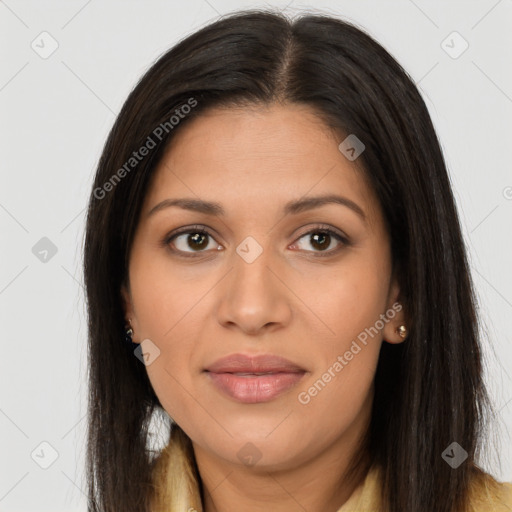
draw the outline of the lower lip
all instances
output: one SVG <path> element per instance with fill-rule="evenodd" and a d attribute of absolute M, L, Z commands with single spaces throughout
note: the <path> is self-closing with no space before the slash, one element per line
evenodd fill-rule
<path fill-rule="evenodd" d="M 302 378 L 305 372 L 278 373 L 256 376 L 241 376 L 229 373 L 214 373 L 206 371 L 213 383 L 218 389 L 237 401 L 245 403 L 257 403 L 268 402 L 296 385 Z"/>

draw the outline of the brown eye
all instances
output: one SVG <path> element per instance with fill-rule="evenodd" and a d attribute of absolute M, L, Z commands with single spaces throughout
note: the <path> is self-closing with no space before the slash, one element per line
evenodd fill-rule
<path fill-rule="evenodd" d="M 309 236 L 311 236 L 311 245 L 317 249 L 322 251 L 328 248 L 331 242 L 331 235 L 327 233 L 315 233 Z"/>
<path fill-rule="evenodd" d="M 294 245 L 308 252 L 319 253 L 326 253 L 324 254 L 318 254 L 318 256 L 327 256 L 336 253 L 344 246 L 349 245 L 349 241 L 344 237 L 331 229 L 325 228 L 316 228 L 302 235 Z M 299 242 L 304 239 L 306 243 Z M 312 249 L 308 248 L 309 245 Z"/>
<path fill-rule="evenodd" d="M 198 249 L 198 250 L 206 248 L 208 244 L 208 234 L 200 233 L 195 233 L 193 234 L 186 234 L 186 243 L 188 247 L 194 250 Z"/>
<path fill-rule="evenodd" d="M 176 252 L 181 253 L 185 256 L 193 255 L 193 253 L 197 253 L 206 252 L 207 249 L 214 249 L 219 247 L 219 245 L 215 243 L 211 234 L 200 226 L 199 228 L 193 228 L 183 229 L 176 233 L 172 234 L 165 239 L 164 244 L 172 246 L 172 250 Z"/>

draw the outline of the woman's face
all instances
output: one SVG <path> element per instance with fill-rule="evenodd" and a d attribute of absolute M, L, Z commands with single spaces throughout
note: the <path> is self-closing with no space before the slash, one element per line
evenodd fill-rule
<path fill-rule="evenodd" d="M 395 331 L 404 319 L 397 302 L 399 290 L 393 277 L 389 238 L 377 199 L 356 166 L 337 148 L 344 138 L 338 138 L 306 106 L 290 105 L 248 110 L 213 109 L 180 128 L 157 169 L 147 195 L 134 240 L 129 267 L 130 290 L 123 291 L 136 342 L 141 342 L 147 356 L 146 367 L 152 386 L 166 411 L 192 439 L 196 453 L 234 463 L 279 468 L 296 466 L 335 446 L 347 453 L 354 449 L 370 418 L 373 381 L 382 339 L 396 344 L 402 340 Z M 288 359 L 290 366 L 272 359 L 250 360 L 261 354 Z M 213 366 L 217 360 L 235 354 L 246 358 Z M 312 199 L 339 195 L 339 203 Z M 183 199 L 181 206 L 169 202 Z"/>

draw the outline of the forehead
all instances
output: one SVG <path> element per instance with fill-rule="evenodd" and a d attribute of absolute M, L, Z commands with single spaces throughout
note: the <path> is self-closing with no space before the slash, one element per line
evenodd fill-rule
<path fill-rule="evenodd" d="M 376 198 L 357 161 L 351 162 L 337 149 L 344 137 L 328 127 L 310 107 L 299 105 L 273 105 L 268 107 L 234 108 L 217 108 L 208 110 L 178 129 L 156 170 L 146 201 L 146 210 L 150 209 L 152 204 L 170 197 L 193 197 L 223 203 L 228 215 L 250 204 L 263 206 L 267 209 L 278 209 L 286 202 L 303 197 L 339 193 L 359 203 L 368 214 L 370 225 L 379 211 Z"/>
<path fill-rule="evenodd" d="M 228 164 L 233 163 L 229 168 L 236 168 L 241 176 L 244 169 L 258 166 L 262 173 L 267 172 L 285 171 L 292 168 L 296 170 L 297 166 L 306 168 L 317 162 L 321 164 L 334 155 L 339 158 L 337 137 L 309 107 L 292 104 L 284 106 L 273 105 L 265 107 L 227 108 L 215 108 L 203 113 L 184 126 L 175 136 L 168 147 L 166 156 L 170 162 L 185 158 L 190 161 L 202 162 L 206 159 L 212 163 Z M 319 153 L 319 149 L 325 149 L 328 145 L 332 151 L 325 155 Z M 308 161 L 304 161 L 303 157 L 308 157 Z"/>

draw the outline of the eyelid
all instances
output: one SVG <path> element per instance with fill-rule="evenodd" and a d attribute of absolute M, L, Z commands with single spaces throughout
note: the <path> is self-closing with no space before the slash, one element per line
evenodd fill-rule
<path fill-rule="evenodd" d="M 326 233 L 334 236 L 340 242 L 342 246 L 328 251 L 303 251 L 317 256 L 331 256 L 338 253 L 343 246 L 347 246 L 351 245 L 351 241 L 344 233 L 330 225 L 320 223 L 309 228 L 301 234 L 297 235 L 292 245 L 306 235 L 319 232 Z M 209 228 L 203 225 L 192 225 L 179 228 L 166 235 L 161 242 L 162 246 L 167 247 L 179 235 L 192 233 L 199 233 L 209 236 L 218 243 L 215 237 Z M 196 257 L 204 253 L 206 254 L 211 251 L 203 251 L 193 252 L 181 251 L 177 249 L 170 249 L 174 253 L 186 257 Z"/>
<path fill-rule="evenodd" d="M 332 226 L 327 224 L 319 223 L 321 224 L 314 225 L 313 227 L 309 227 L 306 231 L 301 233 L 302 234 L 297 235 L 297 238 L 300 238 L 304 236 L 313 232 L 329 232 L 336 235 L 342 239 L 346 244 L 350 243 L 348 236 L 343 233 L 343 232 Z"/>
<path fill-rule="evenodd" d="M 171 241 L 175 237 L 181 234 L 193 232 L 194 233 L 200 233 L 207 234 L 213 238 L 213 235 L 207 227 L 203 225 L 192 225 L 190 226 L 186 226 L 177 229 L 173 231 L 165 236 L 165 240 Z"/>

